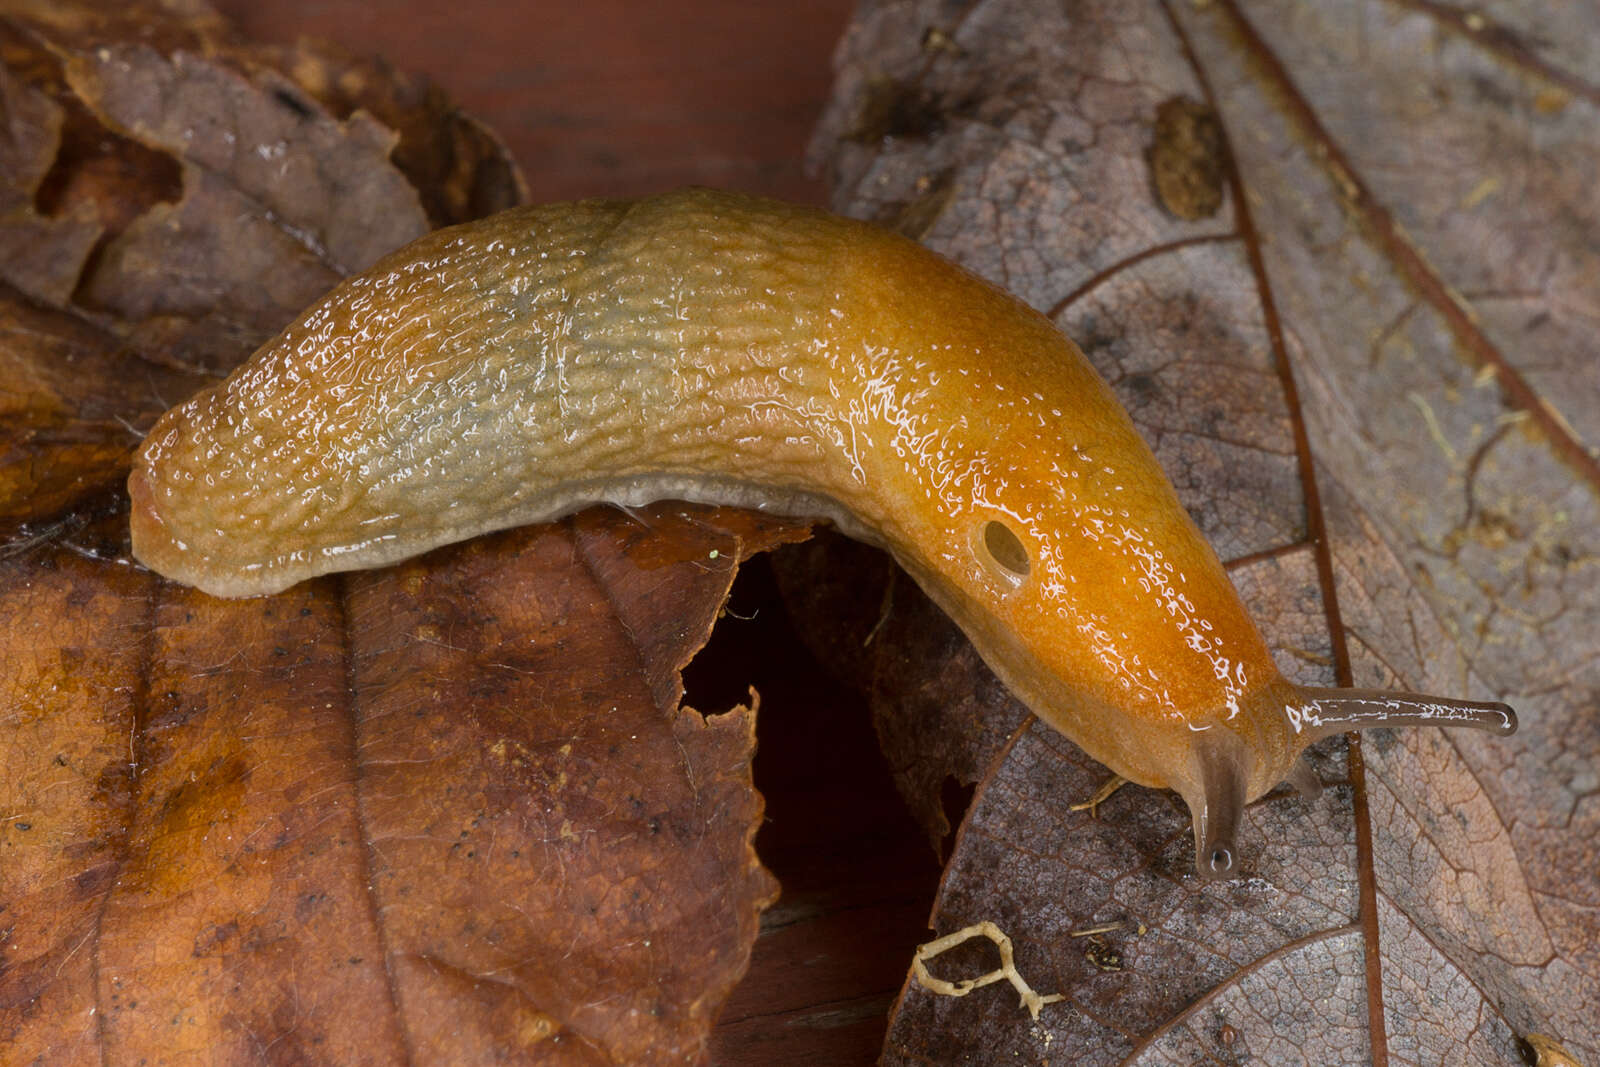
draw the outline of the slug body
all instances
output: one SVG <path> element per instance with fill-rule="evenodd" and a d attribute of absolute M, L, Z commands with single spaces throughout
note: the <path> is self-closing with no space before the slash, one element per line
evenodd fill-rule
<path fill-rule="evenodd" d="M 1038 715 L 1130 782 L 1179 791 L 1193 811 L 1199 870 L 1221 876 L 1234 871 L 1233 833 L 1243 805 L 1290 776 L 1309 742 L 1359 725 L 1460 724 L 1511 732 L 1516 719 L 1505 705 L 1295 687 L 1282 678 L 1223 570 L 1120 405 L 1075 345 L 1037 313 L 916 244 L 872 226 L 807 209 L 700 189 L 635 202 L 597 201 L 524 208 L 428 235 L 340 285 L 226 380 L 163 416 L 140 449 L 130 479 L 134 553 L 157 572 L 223 597 L 272 593 L 320 573 L 383 565 L 487 531 L 554 518 L 587 504 L 678 498 L 830 518 L 849 534 L 885 547 L 967 634 L 988 664 Z"/>

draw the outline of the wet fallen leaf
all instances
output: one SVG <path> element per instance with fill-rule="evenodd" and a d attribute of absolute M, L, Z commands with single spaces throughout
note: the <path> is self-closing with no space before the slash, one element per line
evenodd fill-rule
<path fill-rule="evenodd" d="M 1593 13 L 1500 6 L 1473 11 L 1417 0 L 1310 5 L 1238 0 L 1136 4 L 864 4 L 841 49 L 835 98 L 814 145 L 844 211 L 899 224 L 1055 317 L 1114 385 L 1254 609 L 1287 675 L 1316 684 L 1375 684 L 1509 699 L 1522 712 L 1523 730 L 1508 741 L 1416 730 L 1321 746 L 1322 799 L 1270 798 L 1250 811 L 1243 880 L 1199 884 L 1182 804 L 1152 790 L 1122 789 L 1091 814 L 1068 810 L 1102 784 L 1106 771 L 1005 703 L 969 652 L 934 658 L 960 639 L 901 581 L 879 611 L 842 612 L 824 588 L 794 601 L 849 627 L 826 642 L 846 671 L 873 684 L 878 724 L 903 788 L 932 837 L 943 837 L 945 784 L 975 785 L 934 910 L 937 934 L 991 920 L 1014 939 L 1017 965 L 1035 987 L 1067 994 L 1033 1022 L 995 997 L 936 998 L 908 980 L 893 1017 L 884 1063 L 1107 1062 L 1517 1062 L 1517 1034 L 1549 1033 L 1584 1061 L 1600 1057 L 1600 865 L 1594 766 L 1600 754 L 1596 660 L 1600 421 L 1592 339 L 1600 314 L 1600 107 Z M 1218 120 L 1234 177 L 1216 211 L 1176 209 L 1205 184 L 1206 138 L 1172 133 L 1173 100 Z M 1109 920 L 1127 924 L 1103 939 L 1122 967 L 1100 967 L 1070 931 Z M 828 557 L 810 565 L 884 588 L 881 560 Z M 930 29 L 952 46 L 928 51 Z M 1161 147 L 1183 141 L 1177 164 Z"/>
<path fill-rule="evenodd" d="M 10 137 L 0 149 L 0 235 L 38 253 L 11 261 L 0 297 L 0 998 L 0 1063 L 119 1063 L 199 1056 L 224 1062 L 696 1062 L 777 889 L 750 847 L 762 808 L 750 780 L 755 704 L 708 717 L 682 706 L 681 668 L 705 640 L 742 558 L 805 533 L 805 525 L 691 506 L 591 513 L 454 547 L 385 572 L 309 582 L 279 597 L 224 602 L 159 581 L 127 556 L 124 482 L 130 451 L 158 412 L 233 365 L 331 282 L 425 229 L 515 200 L 521 179 L 494 139 L 430 89 L 321 45 L 287 52 L 252 49 L 203 7 L 0 4 L 0 92 Z"/>

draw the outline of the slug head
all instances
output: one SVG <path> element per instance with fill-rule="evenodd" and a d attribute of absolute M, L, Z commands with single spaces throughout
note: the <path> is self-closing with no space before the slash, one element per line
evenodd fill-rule
<path fill-rule="evenodd" d="M 884 241 L 864 264 L 854 291 L 874 307 L 852 309 L 843 319 L 876 324 L 862 349 L 884 361 L 866 377 L 875 385 L 893 381 L 898 403 L 882 404 L 880 389 L 865 396 L 858 409 L 886 413 L 864 430 L 894 447 L 877 449 L 873 480 L 894 503 L 876 524 L 902 564 L 962 627 L 990 667 L 1033 711 L 1117 774 L 1136 784 L 1177 790 L 1191 808 L 1199 873 L 1212 879 L 1233 876 L 1241 866 L 1235 840 L 1245 805 L 1287 780 L 1306 793 L 1319 785 L 1300 757 L 1307 745 L 1332 733 L 1373 726 L 1462 725 L 1509 734 L 1516 720 L 1508 707 L 1413 695 L 1299 688 L 1284 680 L 1216 555 L 1201 534 L 1128 415 L 1076 346 L 1040 315 L 916 247 Z"/>
<path fill-rule="evenodd" d="M 1249 740 L 1223 725 L 1194 735 L 1189 775 L 1177 787 L 1191 809 L 1198 872 L 1209 879 L 1235 876 L 1240 865 L 1235 840 L 1244 805 L 1285 781 L 1304 794 L 1314 794 L 1321 787 L 1302 755 L 1309 745 L 1334 734 L 1376 727 L 1421 726 L 1457 726 L 1485 730 L 1505 737 L 1517 729 L 1516 713 L 1504 703 L 1466 701 L 1402 692 L 1301 687 L 1283 683 L 1267 690 L 1267 704 L 1259 704 L 1252 718 L 1257 728 Z"/>
<path fill-rule="evenodd" d="M 1211 547 L 1201 535 L 1129 416 L 1078 348 L 1045 318 L 913 246 L 885 246 L 853 291 L 876 295 L 880 308 L 850 311 L 843 321 L 872 321 L 877 332 L 858 348 L 885 356 L 873 379 L 893 382 L 904 400 L 894 406 L 861 402 L 858 409 L 888 411 L 883 423 L 863 428 L 874 438 L 895 443 L 875 451 L 871 482 L 892 488 L 893 505 L 878 522 L 898 559 L 969 636 L 989 666 L 1034 712 L 1129 782 L 1184 791 L 1197 809 L 1236 813 L 1259 773 L 1226 744 L 1208 762 L 1235 766 L 1209 806 L 1192 751 L 1196 735 L 1222 725 L 1242 733 L 1245 752 L 1256 746 L 1257 727 L 1237 718 L 1251 695 L 1280 684 L 1271 656 Z M 1217 842 L 1230 835 L 1236 814 L 1226 824 L 1210 819 Z"/>

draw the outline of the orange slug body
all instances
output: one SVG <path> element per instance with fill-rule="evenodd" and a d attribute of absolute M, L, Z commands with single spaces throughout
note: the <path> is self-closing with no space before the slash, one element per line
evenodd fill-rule
<path fill-rule="evenodd" d="M 1242 805 L 1285 779 L 1310 741 L 1355 726 L 1423 722 L 1514 729 L 1509 707 L 1393 694 L 1300 689 L 1283 680 L 1223 570 L 1120 405 L 1075 345 L 1033 310 L 912 242 L 866 224 L 788 205 L 699 189 L 654 198 L 526 207 L 428 235 L 341 284 L 222 383 L 165 414 L 149 434 L 130 473 L 134 553 L 157 572 L 223 597 L 272 593 L 320 573 L 384 565 L 478 533 L 554 518 L 587 504 L 677 498 L 831 518 L 848 533 L 887 548 L 966 632 L 988 664 L 1039 715 L 1125 779 L 1181 792 L 1194 814 L 1199 868 L 1211 876 L 1234 871 L 1233 831 Z"/>

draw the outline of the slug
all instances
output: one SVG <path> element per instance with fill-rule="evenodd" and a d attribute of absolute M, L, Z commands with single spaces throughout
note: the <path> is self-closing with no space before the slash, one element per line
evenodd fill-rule
<path fill-rule="evenodd" d="M 1282 783 L 1316 784 L 1300 754 L 1329 734 L 1374 726 L 1455 725 L 1512 733 L 1517 721 L 1509 706 L 1389 692 L 1304 688 L 1284 680 L 1225 573 L 1123 409 L 1077 347 L 1039 313 L 915 243 L 867 224 L 801 207 L 703 189 L 654 197 L 525 207 L 429 234 L 342 283 L 225 380 L 162 416 L 139 449 L 129 480 L 134 555 L 156 572 L 223 598 L 273 593 L 317 574 L 381 566 L 487 531 L 553 519 L 596 501 L 629 506 L 669 497 L 829 519 L 848 534 L 885 548 L 964 631 L 987 664 L 1036 714 L 1127 781 L 1179 792 L 1191 810 L 1199 873 L 1227 877 L 1239 868 L 1234 838 L 1244 805 Z"/>

